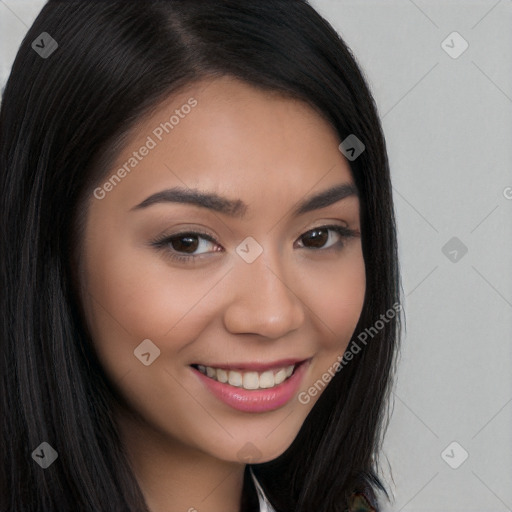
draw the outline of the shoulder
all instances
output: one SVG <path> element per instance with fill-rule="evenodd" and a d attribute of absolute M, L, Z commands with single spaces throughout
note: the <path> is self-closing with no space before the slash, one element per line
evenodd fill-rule
<path fill-rule="evenodd" d="M 348 507 L 345 512 L 378 512 L 377 506 L 375 502 L 366 494 L 362 492 L 355 492 L 350 495 L 348 502 Z"/>

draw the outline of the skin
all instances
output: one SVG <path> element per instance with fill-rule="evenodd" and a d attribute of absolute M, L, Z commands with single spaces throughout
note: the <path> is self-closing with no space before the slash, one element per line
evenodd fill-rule
<path fill-rule="evenodd" d="M 199 103 L 102 199 L 90 197 L 80 266 L 83 304 L 88 327 L 104 369 L 128 404 L 128 409 L 119 406 L 116 412 L 122 438 L 147 502 L 153 512 L 178 511 L 222 512 L 239 510 L 245 462 L 240 459 L 240 449 L 251 442 L 260 463 L 274 459 L 289 447 L 321 393 L 304 405 L 295 398 L 276 410 L 260 413 L 240 412 L 221 402 L 206 389 L 188 365 L 195 363 L 252 361 L 267 362 L 288 358 L 312 359 L 298 391 L 306 391 L 336 362 L 348 345 L 361 312 L 365 293 L 365 272 L 360 235 L 344 239 L 334 231 L 326 231 L 317 250 L 307 233 L 324 224 L 336 224 L 360 231 L 359 201 L 356 195 L 299 216 L 290 215 L 295 205 L 305 197 L 342 183 L 354 183 L 348 162 L 338 148 L 340 141 L 334 130 L 318 113 L 305 103 L 262 91 L 233 78 L 225 77 L 196 84 L 166 100 L 150 115 L 136 125 L 127 144 L 108 173 L 107 179 L 143 144 L 154 129 L 192 96 Z M 245 201 L 248 206 L 244 220 L 188 204 L 161 203 L 137 210 L 131 209 L 153 193 L 175 186 L 198 188 Z M 175 243 L 159 250 L 149 244 L 158 237 L 185 231 L 208 231 L 218 243 L 199 238 L 194 255 L 202 255 L 195 264 L 170 260 L 169 253 L 191 254 Z M 249 265 L 234 249 L 249 235 L 264 248 L 260 256 Z M 146 367 L 134 355 L 135 348 L 148 338 L 160 349 L 160 356 Z"/>

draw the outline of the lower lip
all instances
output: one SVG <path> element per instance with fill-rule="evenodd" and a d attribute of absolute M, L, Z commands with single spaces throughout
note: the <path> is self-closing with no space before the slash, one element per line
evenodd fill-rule
<path fill-rule="evenodd" d="M 235 409 L 240 411 L 256 413 L 269 411 L 277 409 L 289 402 L 297 392 L 305 372 L 311 360 L 307 360 L 299 365 L 288 379 L 273 388 L 254 390 L 248 390 L 217 381 L 203 374 L 198 370 L 192 367 L 192 369 L 204 384 L 210 392 L 223 402 Z"/>

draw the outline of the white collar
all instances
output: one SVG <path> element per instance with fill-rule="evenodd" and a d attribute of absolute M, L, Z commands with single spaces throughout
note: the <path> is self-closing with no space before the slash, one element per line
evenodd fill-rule
<path fill-rule="evenodd" d="M 260 512 L 275 512 L 275 510 L 269 502 L 265 495 L 263 490 L 252 470 L 252 468 L 249 468 L 253 481 L 255 485 L 258 497 L 259 502 Z"/>

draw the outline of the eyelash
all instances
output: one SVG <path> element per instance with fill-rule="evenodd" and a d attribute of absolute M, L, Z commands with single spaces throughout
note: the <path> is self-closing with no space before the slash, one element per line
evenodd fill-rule
<path fill-rule="evenodd" d="M 170 235 L 165 235 L 150 242 L 150 245 L 160 250 L 165 250 L 172 241 L 188 235 L 193 238 L 197 237 L 205 239 L 217 245 L 220 245 L 213 236 L 205 232 L 193 231 L 185 231 Z M 337 248 L 334 244 L 325 250 L 334 249 L 341 250 L 344 246 L 344 239 L 355 237 L 360 234 L 356 231 L 340 225 L 331 224 L 329 225 L 322 225 L 311 229 L 304 233 L 299 239 L 312 232 L 319 230 L 332 230 L 341 236 L 341 240 Z M 176 250 L 168 250 L 166 256 L 172 260 L 184 263 L 191 263 L 206 254 L 195 255 L 184 255 L 174 252 Z M 321 249 L 309 249 L 313 251 L 321 251 Z"/>

